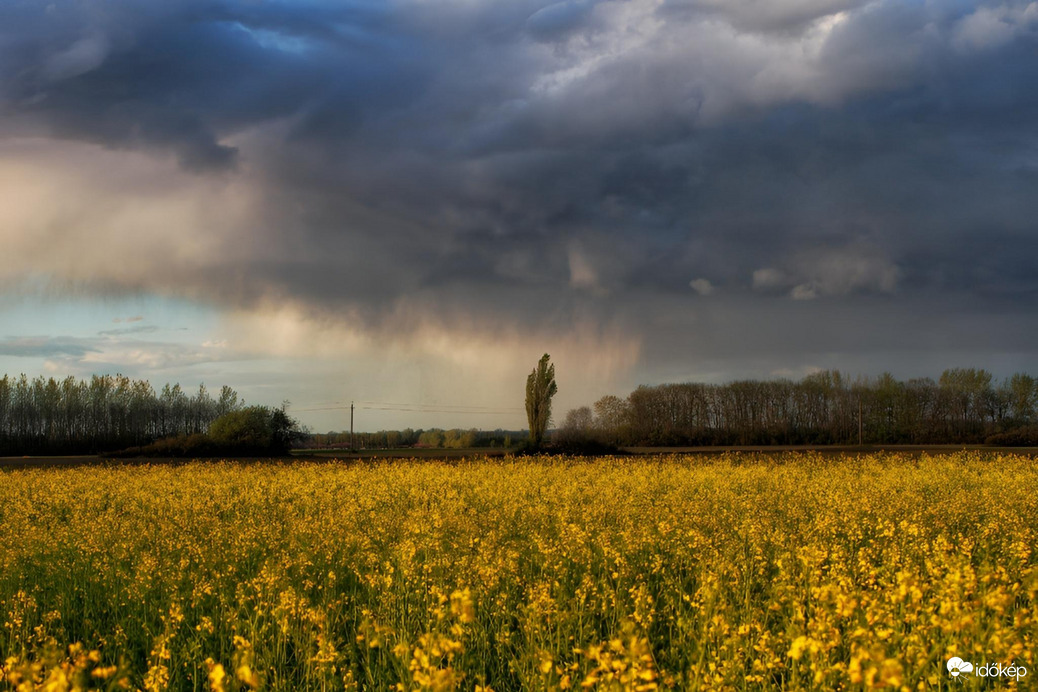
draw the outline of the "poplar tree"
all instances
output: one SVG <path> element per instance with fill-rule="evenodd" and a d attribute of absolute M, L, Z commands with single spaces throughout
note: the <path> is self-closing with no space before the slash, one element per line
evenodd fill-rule
<path fill-rule="evenodd" d="M 551 419 L 551 399 L 557 392 L 557 387 L 554 375 L 554 365 L 549 365 L 550 355 L 545 353 L 527 379 L 526 392 L 526 404 L 530 433 L 530 443 L 535 449 L 540 447 Z"/>

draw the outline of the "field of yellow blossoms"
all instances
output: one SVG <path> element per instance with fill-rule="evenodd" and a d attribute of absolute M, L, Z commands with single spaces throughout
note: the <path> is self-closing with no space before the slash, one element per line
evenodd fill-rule
<path fill-rule="evenodd" d="M 1038 463 L 1023 457 L 965 452 L 939 456 L 891 454 L 837 458 L 806 454 L 573 459 L 476 459 L 453 463 L 427 462 L 248 464 L 231 462 L 0 471 L 0 690 L 497 690 L 930 689 L 1031 688 L 1038 677 Z M 1030 676 L 1022 681 L 949 675 L 945 662 L 953 658 L 1025 666 Z"/>

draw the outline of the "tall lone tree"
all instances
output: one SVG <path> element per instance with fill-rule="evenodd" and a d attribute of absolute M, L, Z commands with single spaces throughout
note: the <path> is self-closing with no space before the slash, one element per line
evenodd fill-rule
<path fill-rule="evenodd" d="M 554 375 L 554 365 L 549 364 L 550 356 L 546 353 L 542 357 L 527 379 L 526 392 L 526 408 L 529 424 L 531 445 L 535 448 L 540 447 L 551 418 L 551 399 L 557 392 L 557 387 Z"/>

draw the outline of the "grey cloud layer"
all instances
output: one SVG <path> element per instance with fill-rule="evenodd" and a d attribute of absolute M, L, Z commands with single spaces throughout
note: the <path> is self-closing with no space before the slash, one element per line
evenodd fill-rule
<path fill-rule="evenodd" d="M 40 336 L 36 337 L 8 337 L 0 342 L 0 355 L 6 356 L 51 358 L 58 357 L 71 357 L 78 358 L 98 351 L 96 345 L 87 340 L 70 337 L 53 337 Z"/>
<path fill-rule="evenodd" d="M 14 336 L 0 340 L 0 355 L 32 359 L 43 359 L 60 365 L 64 373 L 88 374 L 100 370 L 106 372 L 130 372 L 151 371 L 171 368 L 180 369 L 201 364 L 222 363 L 249 357 L 248 354 L 228 352 L 218 344 L 190 344 L 158 340 L 145 340 L 134 338 L 135 332 L 128 330 L 123 334 L 112 331 L 100 332 L 97 337 L 82 337 Z"/>
<path fill-rule="evenodd" d="M 1024 348 L 1035 326 L 1038 184 L 1038 3 L 819 0 L 671 0 L 645 1 L 260 3 L 187 0 L 180 2 L 13 2 L 0 5 L 0 131 L 10 136 L 40 135 L 176 156 L 184 170 L 218 179 L 245 175 L 264 190 L 265 208 L 250 232 L 256 253 L 180 271 L 216 299 L 240 303 L 252 295 L 292 297 L 325 312 L 348 307 L 374 321 L 406 304 L 444 318 L 515 319 L 563 330 L 576 316 L 620 322 L 647 338 L 667 333 L 673 358 L 690 348 L 726 352 L 764 307 L 776 324 L 825 319 L 857 300 L 873 301 L 909 324 L 912 311 L 940 307 L 949 323 L 987 306 L 1018 315 L 1027 329 L 1006 332 L 1006 348 Z M 702 322 L 705 301 L 729 306 L 730 318 L 713 321 L 708 342 L 673 327 L 676 312 Z M 835 349 L 855 347 L 830 334 Z"/>

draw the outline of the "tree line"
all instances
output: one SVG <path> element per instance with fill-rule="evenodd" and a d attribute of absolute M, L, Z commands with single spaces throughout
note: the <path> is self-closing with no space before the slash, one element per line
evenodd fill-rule
<path fill-rule="evenodd" d="M 131 379 L 121 375 L 94 375 L 88 380 L 70 376 L 60 380 L 41 377 L 30 379 L 23 374 L 17 377 L 5 376 L 0 380 L 0 455 L 57 454 L 95 453 L 145 445 L 159 439 L 204 434 L 215 419 L 227 413 L 241 409 L 243 405 L 234 389 L 224 385 L 215 397 L 202 385 L 190 395 L 177 384 L 167 384 L 157 393 L 148 381 Z"/>
<path fill-rule="evenodd" d="M 351 445 L 357 450 L 391 449 L 412 447 L 427 448 L 487 448 L 510 447 L 513 439 L 518 441 L 526 436 L 526 431 L 460 429 L 444 429 L 440 428 L 422 429 L 408 429 L 401 430 L 383 430 L 375 432 L 357 432 L 352 434 L 348 431 L 310 434 L 304 444 L 313 449 L 350 449 Z"/>
<path fill-rule="evenodd" d="M 888 373 L 873 378 L 863 377 L 852 379 L 835 370 L 810 375 L 800 380 L 738 381 L 720 385 L 697 383 L 640 386 L 627 397 L 605 396 L 593 405 L 570 410 L 553 438 L 562 445 L 590 441 L 619 446 L 846 444 L 911 444 L 965 443 L 1038 444 L 1038 381 L 1028 374 L 1016 374 L 997 383 L 991 373 L 982 369 L 960 368 L 945 370 L 937 381 L 930 378 L 898 380 Z"/>

